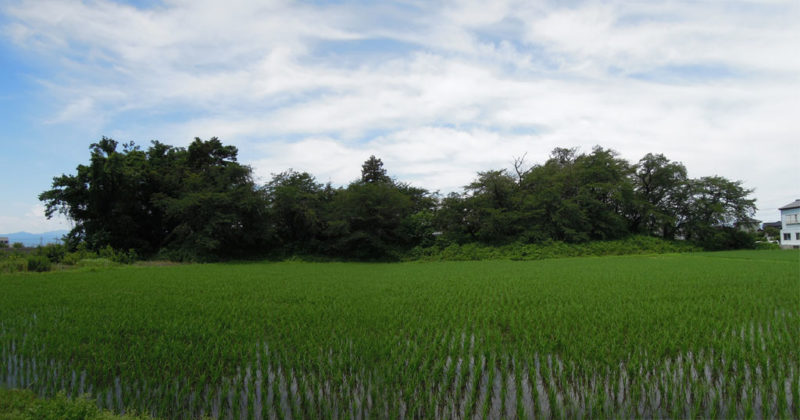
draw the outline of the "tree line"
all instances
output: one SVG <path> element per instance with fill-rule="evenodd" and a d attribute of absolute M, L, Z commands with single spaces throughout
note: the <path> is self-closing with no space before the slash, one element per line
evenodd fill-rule
<path fill-rule="evenodd" d="M 557 241 L 572 243 L 619 239 L 637 234 L 690 241 L 711 250 L 752 246 L 752 238 L 738 228 L 752 223 L 756 203 L 742 183 L 717 176 L 689 179 L 685 166 L 660 154 L 648 154 L 634 164 L 622 159 L 615 151 L 597 146 L 589 153 L 579 153 L 576 149 L 556 148 L 545 162 L 527 166 L 524 156 L 514 160 L 513 168 L 478 172 L 476 178 L 461 191 L 443 195 L 389 177 L 381 159 L 372 156 L 362 165 L 360 178 L 343 187 L 317 181 L 311 173 L 289 170 L 275 174 L 264 186 L 255 183 L 252 168 L 237 162 L 238 149 L 215 138 L 194 140 L 188 147 L 175 147 L 155 141 L 145 150 L 131 142 L 122 144 L 106 137 L 90 146 L 90 163 L 78 166 L 75 173 L 54 177 L 51 189 L 40 194 L 48 218 L 61 212 L 75 224 L 65 241 L 72 248 L 135 250 L 138 255 L 181 260 L 213 260 L 259 256 L 318 255 L 338 258 L 372 260 L 393 259 L 415 247 L 472 243 L 495 245 Z"/>

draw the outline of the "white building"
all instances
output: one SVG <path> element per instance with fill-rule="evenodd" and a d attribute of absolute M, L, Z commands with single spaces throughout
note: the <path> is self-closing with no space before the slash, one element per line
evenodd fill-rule
<path fill-rule="evenodd" d="M 780 208 L 781 214 L 781 219 L 782 227 L 780 237 L 780 241 L 781 247 L 788 248 L 800 248 L 800 199 L 795 200 L 795 201 Z"/>
<path fill-rule="evenodd" d="M 0 248 L 5 248 L 9 246 L 9 238 L 7 237 L 0 237 Z"/>

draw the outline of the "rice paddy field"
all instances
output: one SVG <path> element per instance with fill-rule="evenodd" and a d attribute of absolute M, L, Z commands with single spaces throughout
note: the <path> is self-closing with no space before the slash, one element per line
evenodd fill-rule
<path fill-rule="evenodd" d="M 166 418 L 568 418 L 629 417 L 800 418 L 800 254 L 796 251 L 743 251 L 731 252 L 542 260 L 375 264 L 345 263 L 258 263 L 142 267 L 0 276 L 0 387 L 27 388 L 46 398 L 62 390 L 68 395 L 90 394 L 99 406 L 122 413 L 133 411 Z"/>

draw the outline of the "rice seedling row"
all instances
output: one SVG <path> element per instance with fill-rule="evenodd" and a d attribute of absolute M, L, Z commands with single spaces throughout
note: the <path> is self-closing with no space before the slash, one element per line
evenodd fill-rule
<path fill-rule="evenodd" d="M 133 410 L 167 418 L 414 418 L 733 417 L 800 418 L 800 255 L 796 252 L 734 252 L 726 253 L 571 259 L 533 262 L 490 261 L 486 262 L 381 264 L 329 264 L 283 263 L 202 265 L 0 277 L 0 386 L 30 389 L 47 398 L 62 390 L 71 396 L 91 394 L 99 406 L 123 413 Z"/>

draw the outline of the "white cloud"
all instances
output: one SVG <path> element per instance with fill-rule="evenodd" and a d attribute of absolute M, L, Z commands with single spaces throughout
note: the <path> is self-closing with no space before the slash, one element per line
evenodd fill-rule
<path fill-rule="evenodd" d="M 55 118 L 49 121 L 49 123 L 57 123 L 86 118 L 92 114 L 94 102 L 93 98 L 86 97 L 79 98 L 71 102 L 64 107 Z"/>
<path fill-rule="evenodd" d="M 714 64 L 733 66 L 744 71 L 762 71 L 784 73 L 799 70 L 800 60 L 794 53 L 791 57 L 783 57 L 793 43 L 800 41 L 800 34 L 793 23 L 800 15 L 800 7 L 796 2 L 786 1 L 768 5 L 741 1 L 723 2 L 674 2 L 588 2 L 576 8 L 552 8 L 548 10 L 533 10 L 523 16 L 529 23 L 526 28 L 525 39 L 531 43 L 542 44 L 566 60 L 564 69 L 601 72 L 613 66 L 629 72 L 643 71 L 665 65 Z"/>
<path fill-rule="evenodd" d="M 741 1 L 581 2 L 568 7 L 559 2 L 497 1 L 310 6 L 289 1 L 170 1 L 151 9 L 138 9 L 105 0 L 86 2 L 41 0 L 18 2 L 3 8 L 7 23 L 3 30 L 13 42 L 53 63 L 55 71 L 42 85 L 61 109 L 51 120 L 63 124 L 99 124 L 142 142 L 162 133 L 172 143 L 216 135 L 256 154 L 240 158 L 253 165 L 261 177 L 292 167 L 313 173 L 322 181 L 345 183 L 357 177 L 361 162 L 372 153 L 384 158 L 387 168 L 401 179 L 434 189 L 452 189 L 467 184 L 478 170 L 509 165 L 512 158 L 528 151 L 530 162 L 541 162 L 554 146 L 578 146 L 587 151 L 595 144 L 616 149 L 632 162 L 651 151 L 685 163 L 693 176 L 717 174 L 745 181 L 769 211 L 798 195 L 791 174 L 800 156 L 795 142 L 800 123 L 794 114 L 800 106 L 800 56 L 795 52 L 800 42 L 800 4 L 794 1 L 754 2 Z M 143 115 L 150 119 L 142 127 L 136 119 Z M 363 40 L 377 43 L 361 50 Z"/>
<path fill-rule="evenodd" d="M 337 185 L 344 185 L 360 177 L 361 164 L 371 155 L 376 155 L 383 160 L 389 175 L 425 188 L 447 192 L 458 190 L 474 178 L 477 171 L 509 166 L 513 159 L 530 150 L 529 157 L 545 158 L 554 145 L 541 143 L 536 137 L 523 135 L 503 136 L 487 130 L 475 130 L 467 131 L 438 127 L 421 127 L 416 129 L 404 130 L 363 143 L 347 146 L 340 141 L 329 138 L 311 138 L 294 142 L 274 143 L 264 148 L 267 158 L 251 162 L 260 178 L 268 182 L 271 173 L 276 173 L 292 167 L 296 170 L 310 172 L 321 182 L 331 182 Z"/>
<path fill-rule="evenodd" d="M 0 233 L 7 233 L 25 232 L 34 233 L 43 233 L 49 231 L 71 229 L 71 226 L 65 218 L 59 215 L 55 215 L 52 219 L 48 220 L 44 214 L 45 207 L 40 204 L 33 204 L 16 202 L 14 203 L 9 203 L 3 210 L 6 215 L 0 213 Z"/>

